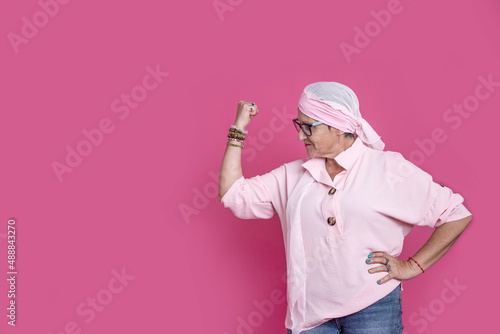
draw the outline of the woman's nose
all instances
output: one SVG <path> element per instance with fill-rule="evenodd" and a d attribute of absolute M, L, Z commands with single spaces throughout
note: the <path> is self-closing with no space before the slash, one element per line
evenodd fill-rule
<path fill-rule="evenodd" d="M 301 142 L 302 141 L 307 138 L 307 137 L 301 129 L 298 133 L 298 138 Z"/>

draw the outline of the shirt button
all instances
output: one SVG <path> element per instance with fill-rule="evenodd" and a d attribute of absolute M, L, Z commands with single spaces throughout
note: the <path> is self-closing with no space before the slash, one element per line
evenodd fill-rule
<path fill-rule="evenodd" d="M 331 226 L 335 225 L 336 221 L 335 217 L 329 217 L 327 221 L 330 226 Z"/>
<path fill-rule="evenodd" d="M 329 195 L 333 195 L 336 191 L 336 189 L 335 188 L 331 188 L 328 193 Z"/>

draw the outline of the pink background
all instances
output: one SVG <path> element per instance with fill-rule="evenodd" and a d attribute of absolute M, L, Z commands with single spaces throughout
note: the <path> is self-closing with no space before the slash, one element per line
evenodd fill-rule
<path fill-rule="evenodd" d="M 268 220 L 239 220 L 217 200 L 218 173 L 225 148 L 227 129 L 234 121 L 238 100 L 254 101 L 262 112 L 251 122 L 242 166 L 245 178 L 265 173 L 286 162 L 307 157 L 292 125 L 300 93 L 307 84 L 318 81 L 338 81 L 351 87 L 358 94 L 361 112 L 383 138 L 387 150 L 400 152 L 434 177 L 465 197 L 465 204 L 475 218 L 451 251 L 425 274 L 403 284 L 403 319 L 406 333 L 483 333 L 496 327 L 498 291 L 495 271 L 499 228 L 494 214 L 498 197 L 497 156 L 500 86 L 480 87 L 481 101 L 474 98 L 481 76 L 500 83 L 500 4 L 495 0 L 443 1 L 266 1 L 260 0 L 152 1 L 41 1 L 53 17 L 47 15 L 36 0 L 3 2 L 0 9 L 1 87 L 0 153 L 2 158 L 0 184 L 0 333 L 201 333 L 214 334 L 283 333 L 286 306 L 278 296 L 286 291 L 283 275 L 286 269 L 279 217 Z M 7 220 L 15 217 L 17 231 L 17 328 L 7 325 Z M 72 171 L 57 177 L 52 163 L 66 164 L 67 146 L 87 154 Z M 406 240 L 403 258 L 416 252 L 432 231 L 426 228 L 415 229 Z M 102 137 L 94 130 L 96 145 L 88 146 L 83 131 L 99 128 L 101 122 L 108 122 Z M 466 117 L 446 110 L 467 101 L 473 109 Z M 132 93 L 139 102 L 128 108 L 121 97 Z M 346 57 L 340 46 L 358 46 L 357 52 Z M 164 73 L 155 80 L 148 76 L 147 67 Z M 261 311 L 257 305 L 272 298 L 272 307 Z M 114 278 L 122 269 L 128 276 L 124 284 Z M 441 128 L 440 142 L 432 141 L 432 130 Z M 218 13 L 213 3 L 226 5 L 224 13 Z M 92 298 L 96 298 L 98 311 L 90 311 Z M 449 290 L 448 283 L 460 284 L 460 290 Z M 358 35 L 367 28 L 370 35 L 364 39 Z M 426 143 L 426 153 L 417 143 Z"/>

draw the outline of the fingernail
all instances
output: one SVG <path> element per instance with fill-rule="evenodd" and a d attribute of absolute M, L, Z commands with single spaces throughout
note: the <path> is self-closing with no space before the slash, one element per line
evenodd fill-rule
<path fill-rule="evenodd" d="M 368 259 L 367 258 L 366 262 L 370 262 L 372 260 Z"/>
<path fill-rule="evenodd" d="M 370 254 L 369 253 L 368 258 L 371 258 L 372 256 L 372 254 Z"/>
<path fill-rule="evenodd" d="M 381 280 L 378 280 L 377 283 L 380 284 L 381 282 Z"/>

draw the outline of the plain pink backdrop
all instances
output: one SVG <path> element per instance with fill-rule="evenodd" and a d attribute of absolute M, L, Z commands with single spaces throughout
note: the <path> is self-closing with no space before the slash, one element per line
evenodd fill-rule
<path fill-rule="evenodd" d="M 285 303 L 277 303 L 263 312 L 258 305 L 286 291 L 283 240 L 278 216 L 268 220 L 239 220 L 217 200 L 217 180 L 229 126 L 234 122 L 238 100 L 254 101 L 262 112 L 251 122 L 242 166 L 245 178 L 265 173 L 286 162 L 307 157 L 292 123 L 300 94 L 307 84 L 318 81 L 338 81 L 351 87 L 359 97 L 361 112 L 386 142 L 386 150 L 401 152 L 406 158 L 420 157 L 420 167 L 466 198 L 464 202 L 475 218 L 451 251 L 425 274 L 403 284 L 403 318 L 406 333 L 485 333 L 496 327 L 498 291 L 495 271 L 499 228 L 496 219 L 498 180 L 497 140 L 500 102 L 500 86 L 493 86 L 486 99 L 473 100 L 481 77 L 500 82 L 500 4 L 495 0 L 441 1 L 267 1 L 259 0 L 153 1 L 75 1 L 27 0 L 0 4 L 1 93 L 0 262 L 0 333 L 198 333 L 215 334 L 284 333 Z M 7 220 L 17 219 L 17 328 L 7 325 Z M 67 147 L 87 152 L 74 169 L 58 178 L 52 164 L 66 164 Z M 403 258 L 416 252 L 432 231 L 415 228 L 406 240 Z M 107 119 L 113 130 L 95 138 L 96 144 L 89 147 L 82 131 L 97 129 Z M 164 72 L 150 91 L 142 88 L 149 68 Z M 466 100 L 472 111 L 464 116 L 447 111 Z M 132 93 L 141 101 L 126 110 L 122 97 Z M 441 129 L 441 142 L 430 143 L 435 128 Z M 114 277 L 123 270 L 129 279 L 120 285 Z M 94 297 L 99 305 L 92 318 L 89 303 Z M 349 46 L 357 49 L 348 56 L 341 49 Z M 462 288 L 453 292 L 447 285 L 459 284 Z M 155 81 L 149 76 L 145 85 L 151 87 Z"/>

